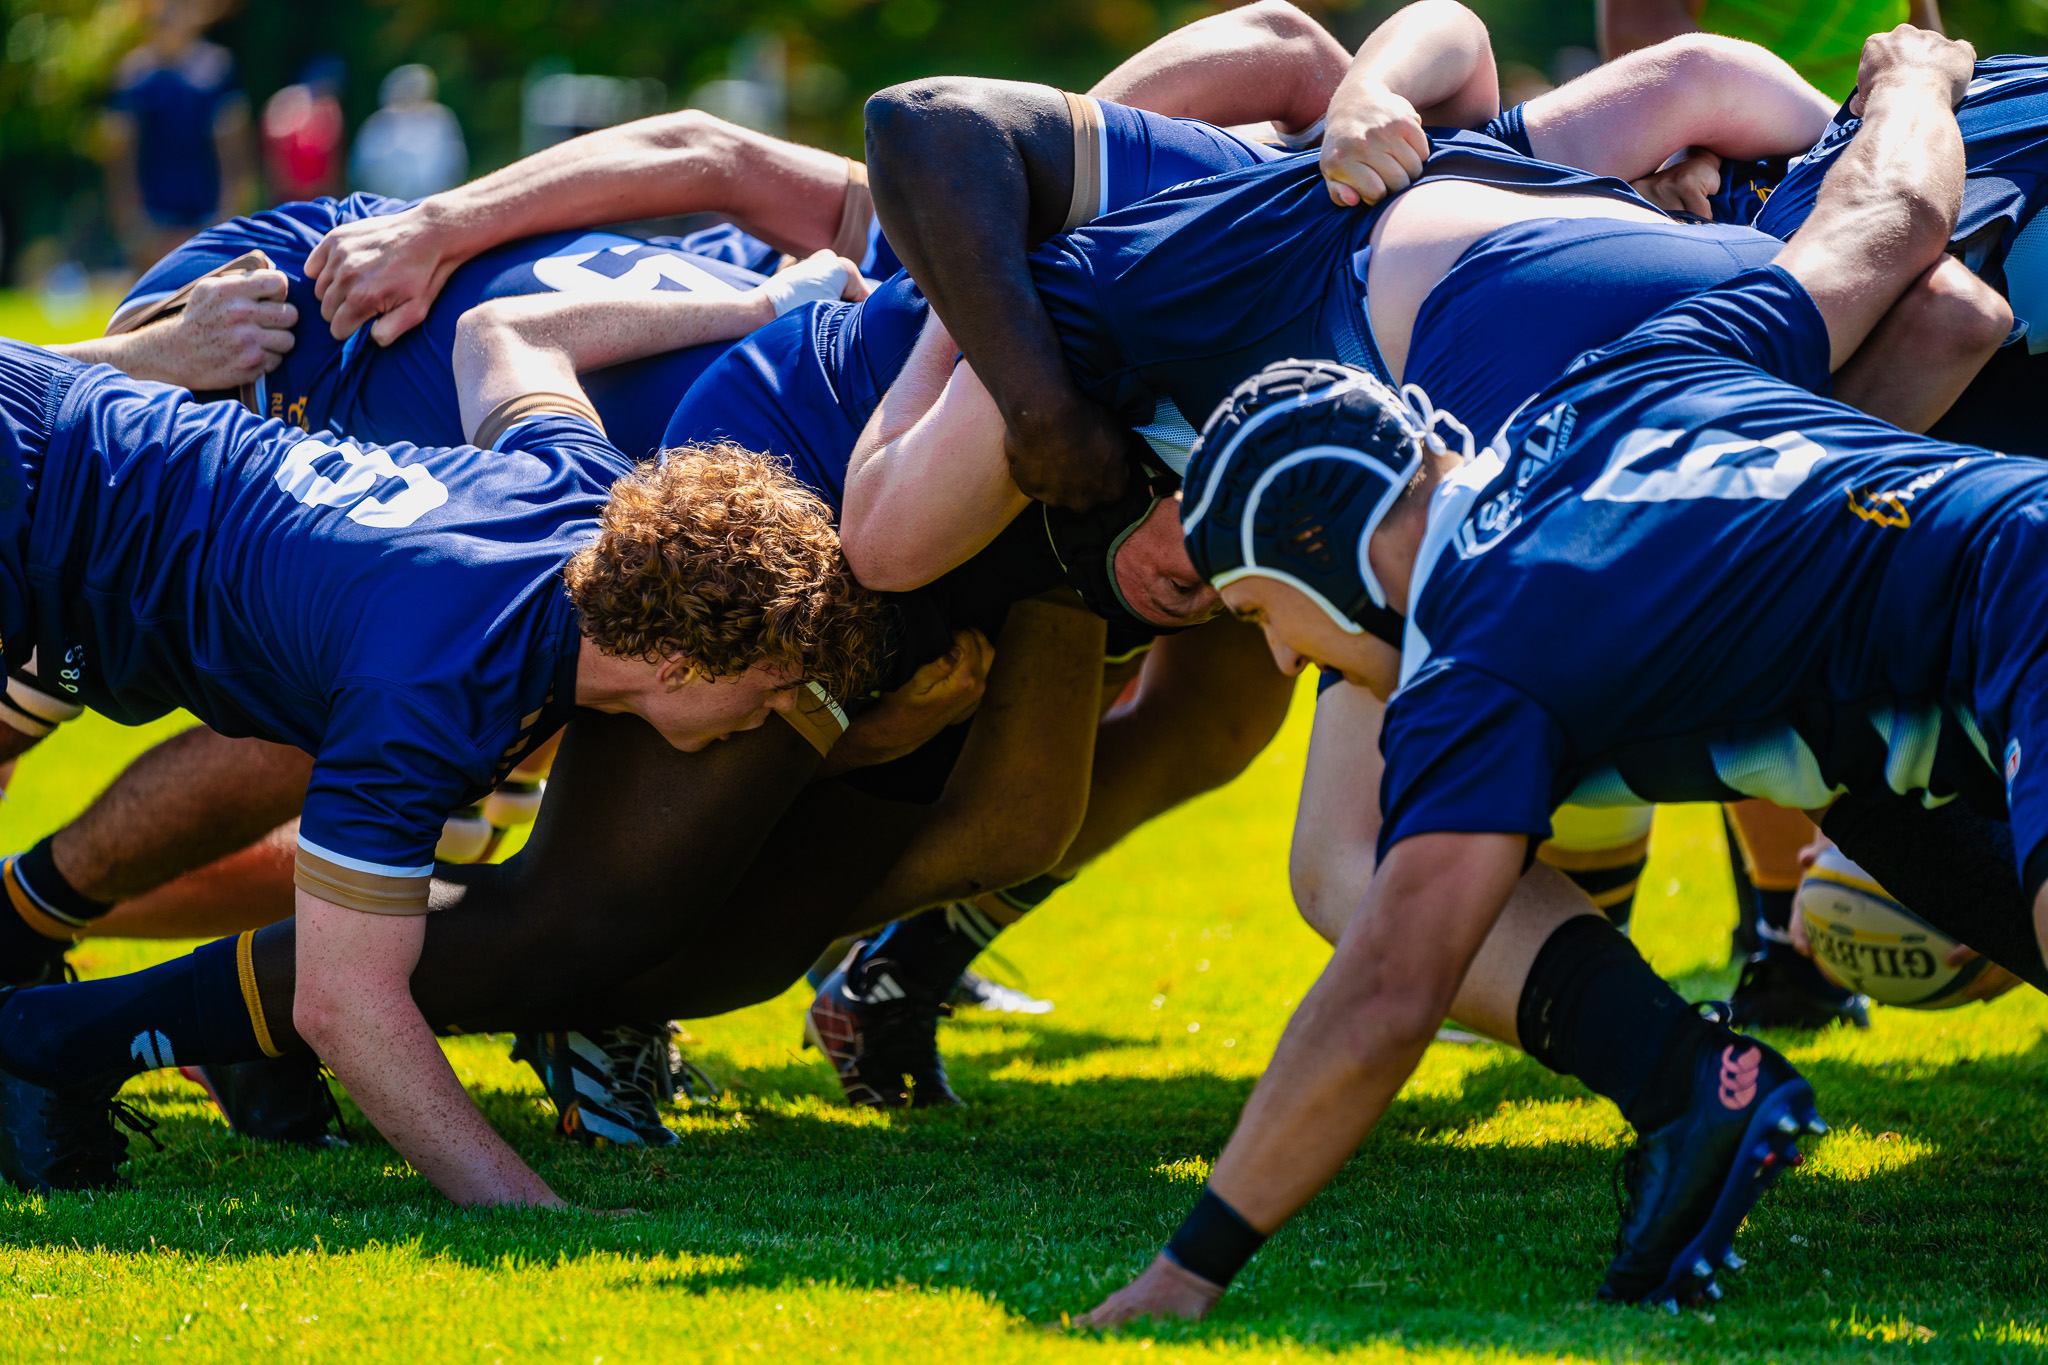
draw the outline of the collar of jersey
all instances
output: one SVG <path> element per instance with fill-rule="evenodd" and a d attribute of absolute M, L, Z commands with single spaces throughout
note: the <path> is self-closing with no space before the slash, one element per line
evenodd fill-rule
<path fill-rule="evenodd" d="M 1445 475 L 1430 499 L 1424 534 L 1416 556 L 1406 608 L 1400 688 L 1405 688 L 1430 660 L 1431 647 L 1419 624 L 1418 608 L 1435 567 L 1456 530 L 1486 487 L 1506 469 L 1497 447 L 1489 446 L 1470 462 Z"/>

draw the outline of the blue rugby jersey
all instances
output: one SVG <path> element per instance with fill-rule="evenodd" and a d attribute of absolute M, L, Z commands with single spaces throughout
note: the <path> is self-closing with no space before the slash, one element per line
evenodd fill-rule
<path fill-rule="evenodd" d="M 140 280 L 122 306 L 159 299 L 252 248 L 263 249 L 289 280 L 289 299 L 300 311 L 295 348 L 258 387 L 265 414 L 310 429 L 330 427 L 369 441 L 460 444 L 462 436 L 451 356 L 460 315 L 485 300 L 545 292 L 680 291 L 732 296 L 758 285 L 763 277 L 713 257 L 692 254 L 670 238 L 643 240 L 609 232 L 563 232 L 528 238 L 486 251 L 453 272 L 423 322 L 388 348 L 375 344 L 366 325 L 340 343 L 331 338 L 305 273 L 305 259 L 329 230 L 344 223 L 403 210 L 410 203 L 360 193 L 345 199 L 293 204 L 209 228 L 181 246 Z M 583 384 L 617 448 L 639 458 L 654 449 L 677 399 L 729 343 L 693 347 L 590 373 Z"/>
<path fill-rule="evenodd" d="M 1481 444 L 1488 440 L 1521 402 L 1550 383 L 1579 352 L 1614 342 L 1673 302 L 1771 261 L 1785 245 L 1775 237 L 1745 227 L 1705 224 L 1649 223 L 1597 218 L 1533 220 L 1500 228 L 1476 241 L 1429 294 L 1418 312 L 1403 377 L 1426 391 L 1435 406 L 1466 423 Z"/>
<path fill-rule="evenodd" d="M 1293 357 L 1331 358 L 1387 376 L 1371 337 L 1363 301 L 1372 227 L 1390 199 L 1368 208 L 1341 208 L 1328 198 L 1315 152 L 1304 152 L 1163 192 L 1048 243 L 1033 255 L 1034 276 L 1076 376 L 1084 388 L 1142 434 L 1175 470 L 1183 469 L 1195 429 L 1241 380 L 1269 363 Z M 1435 129 L 1423 180 L 1459 179 L 1517 189 L 1601 195 L 1649 207 L 1621 181 L 1532 160 L 1488 136 Z M 1577 350 L 1549 347 L 1541 334 L 1520 340 L 1545 354 L 1531 366 L 1555 375 Z"/>
<path fill-rule="evenodd" d="M 0 344 L 0 388 L 41 403 L 0 404 L 7 465 L 33 489 L 28 516 L 8 538 L 6 569 L 18 597 L 4 644 L 12 665 L 37 653 L 43 685 L 127 725 L 184 707 L 225 735 L 257 735 L 316 755 L 300 828 L 299 885 L 359 910 L 423 911 L 435 848 L 448 812 L 477 799 L 570 716 L 581 630 L 559 578 L 564 561 L 593 535 L 611 483 L 632 467 L 586 419 L 546 415 L 516 426 L 494 451 L 360 443 L 259 418 L 230 403 L 196 404 L 183 389 L 137 381 L 11 342 Z"/>
<path fill-rule="evenodd" d="M 1431 830 L 1547 835 L 1554 807 L 1757 797 L 1809 809 L 1853 785 L 2010 808 L 2020 859 L 2036 864 L 2048 827 L 2048 786 L 2024 752 L 2048 743 L 2048 612 L 2036 587 L 2048 558 L 2048 473 L 2040 464 L 1910 435 L 1827 399 L 1829 343 L 1818 309 L 1790 275 L 1768 266 L 1678 303 L 1611 347 L 1590 354 L 1519 413 L 1483 458 L 1450 477 L 1434 497 L 1410 595 L 1402 681 L 1385 718 L 1382 849 Z"/>

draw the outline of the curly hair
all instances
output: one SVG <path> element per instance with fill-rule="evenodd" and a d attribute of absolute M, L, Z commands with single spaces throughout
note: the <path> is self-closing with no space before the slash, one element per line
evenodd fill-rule
<path fill-rule="evenodd" d="M 581 614 L 584 633 L 607 655 L 653 662 L 680 655 L 698 676 L 729 677 L 761 662 L 797 673 L 843 700 L 866 692 L 878 670 L 884 635 L 882 600 L 857 583 L 840 547 L 830 508 L 773 459 L 728 443 L 671 448 L 615 483 L 602 513 L 598 537 L 570 559 L 564 574 L 569 595 Z"/>

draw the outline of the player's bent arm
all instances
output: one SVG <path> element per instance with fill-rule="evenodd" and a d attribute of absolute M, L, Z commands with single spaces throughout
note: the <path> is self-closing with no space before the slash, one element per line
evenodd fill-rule
<path fill-rule="evenodd" d="M 1866 44 L 1858 85 L 1864 121 L 1824 179 L 1814 210 L 1773 262 L 1793 275 L 1812 298 L 1828 328 L 1831 370 L 1842 368 L 1900 297 L 1944 253 L 1960 210 L 1965 166 L 1961 136 L 1953 112 L 1973 73 L 1974 50 L 1931 33 L 1902 26 L 1889 34 L 1873 35 Z"/>
<path fill-rule="evenodd" d="M 1457 0 L 1418 0 L 1388 18 L 1365 40 L 1330 101 L 1320 163 L 1333 200 L 1345 206 L 1374 202 L 1413 183 L 1430 151 L 1423 126 L 1476 127 L 1499 112 L 1498 80 L 1488 32 L 1479 17 Z"/>
<path fill-rule="evenodd" d="M 1012 478 L 1004 450 L 1004 424 L 994 401 L 971 367 L 957 361 L 946 329 L 933 319 L 861 437 L 848 466 L 839 534 L 849 563 L 863 584 L 880 591 L 907 591 L 932 581 L 985 547 L 1025 506 L 1027 500 Z"/>
<path fill-rule="evenodd" d="M 1283 133 L 1304 132 L 1320 121 L 1350 57 L 1324 26 L 1286 0 L 1259 1 L 1192 22 L 1156 40 L 1103 77 L 1088 93 L 1101 99 L 1174 117 L 1198 118 L 1219 125 L 1270 122 Z"/>
<path fill-rule="evenodd" d="M 849 169 L 845 158 L 739 127 L 701 111 L 687 110 L 631 122 L 571 139 L 400 212 L 339 226 L 318 245 L 306 263 L 324 314 L 337 338 L 376 317 L 373 338 L 386 345 L 420 321 L 452 271 L 484 250 L 527 235 L 701 211 L 722 213 L 773 245 L 797 256 L 834 245 L 846 201 Z"/>
<path fill-rule="evenodd" d="M 1363 687 L 1343 682 L 1318 695 L 1290 850 L 1289 877 L 1297 909 L 1309 926 L 1334 945 L 1363 899 L 1376 869 L 1375 851 L 1381 824 L 1379 793 L 1383 762 L 1378 745 L 1385 704 Z"/>
<path fill-rule="evenodd" d="M 1079 830 L 1086 813 L 1099 711 L 1105 623 L 1064 590 L 1012 605 L 997 643 L 997 661 L 968 737 L 942 795 L 880 886 L 864 900 L 855 919 L 865 928 L 916 911 L 1016 885 L 1054 869 Z"/>
<path fill-rule="evenodd" d="M 168 383 L 202 392 L 234 389 L 272 371 L 296 343 L 291 330 L 298 320 L 297 309 L 286 300 L 288 280 L 281 271 L 263 270 L 237 275 L 198 280 L 185 307 L 171 316 L 125 333 L 51 346 L 51 350 L 88 364 L 107 364 L 137 379 Z"/>
<path fill-rule="evenodd" d="M 1417 1064 L 1451 1005 L 1461 980 L 1520 877 L 1527 841 L 1523 835 L 1438 833 L 1410 837 L 1395 845 L 1380 868 L 1366 902 L 1346 929 L 1328 965 L 1294 1014 L 1210 1177 L 1209 1188 L 1257 1232 L 1269 1235 L 1323 1188 L 1355 1151 Z M 1189 1305 L 1188 1273 L 1163 1255 L 1138 1280 L 1103 1303 L 1084 1321 L 1102 1327 L 1152 1313 L 1197 1316 L 1208 1304 Z"/>
<path fill-rule="evenodd" d="M 800 303 L 856 293 L 864 289 L 854 263 L 823 251 L 736 298 L 669 291 L 616 297 L 558 294 L 518 296 L 488 301 L 467 311 L 458 322 L 453 364 L 466 437 L 473 439 L 482 420 L 506 400 L 535 392 L 583 396 L 576 374 L 696 344 L 739 338 Z"/>
<path fill-rule="evenodd" d="M 464 1205 L 528 1204 L 559 1205 L 563 1202 L 488 1124 L 464 1090 L 411 996 L 410 980 L 425 934 L 425 916 L 374 914 L 345 908 L 300 890 L 296 894 L 296 981 L 291 1018 L 299 1035 L 326 1061 L 373 1124 L 414 1167 L 454 1202 Z"/>
<path fill-rule="evenodd" d="M 1693 145 L 1732 159 L 1757 159 L 1806 151 L 1822 136 L 1837 106 L 1778 57 L 1756 44 L 1697 32 L 1636 51 L 1527 103 L 1523 115 L 1532 151 L 1540 158 L 1632 181 L 1650 175 L 1675 153 Z"/>

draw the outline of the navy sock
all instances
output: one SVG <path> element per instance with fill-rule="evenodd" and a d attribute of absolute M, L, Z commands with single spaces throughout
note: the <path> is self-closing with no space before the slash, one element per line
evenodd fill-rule
<path fill-rule="evenodd" d="M 192 953 L 141 972 L 113 978 L 29 989 L 13 993 L 0 1008 L 0 1067 L 34 1084 L 54 1089 L 181 1064 L 245 1062 L 263 1056 L 243 993 L 234 938 L 206 944 Z"/>
<path fill-rule="evenodd" d="M 887 926 L 862 952 L 860 966 L 873 959 L 885 959 L 895 965 L 899 983 L 920 994 L 936 998 L 948 995 L 973 961 L 1008 925 L 997 923 L 972 903 L 964 901 L 910 915 Z M 1049 874 L 995 895 L 1018 914 L 1029 913 L 1067 881 Z"/>
<path fill-rule="evenodd" d="M 81 929 L 112 907 L 76 892 L 57 870 L 52 851 L 54 836 L 49 836 L 26 851 L 7 859 L 0 873 L 13 914 L 0 910 L 0 981 L 35 979 L 44 965 L 73 941 L 70 931 Z M 32 925 L 29 915 L 39 922 Z"/>
<path fill-rule="evenodd" d="M 1683 1046 L 1714 1029 L 1649 967 L 1633 944 L 1602 918 L 1582 914 L 1561 925 L 1539 951 L 1527 977 L 1517 1011 L 1517 1032 L 1528 1055 L 1554 1070 L 1578 1078 L 1592 1090 L 1614 1101 L 1628 1120 L 1641 1131 L 1659 1127 L 1683 1110 L 1693 1082 Z"/>
<path fill-rule="evenodd" d="M 1758 887 L 1754 893 L 1756 915 L 1755 920 L 1759 941 L 1765 945 L 1776 943 L 1790 944 L 1790 924 L 1797 892 L 1790 890 L 1765 890 Z"/>

